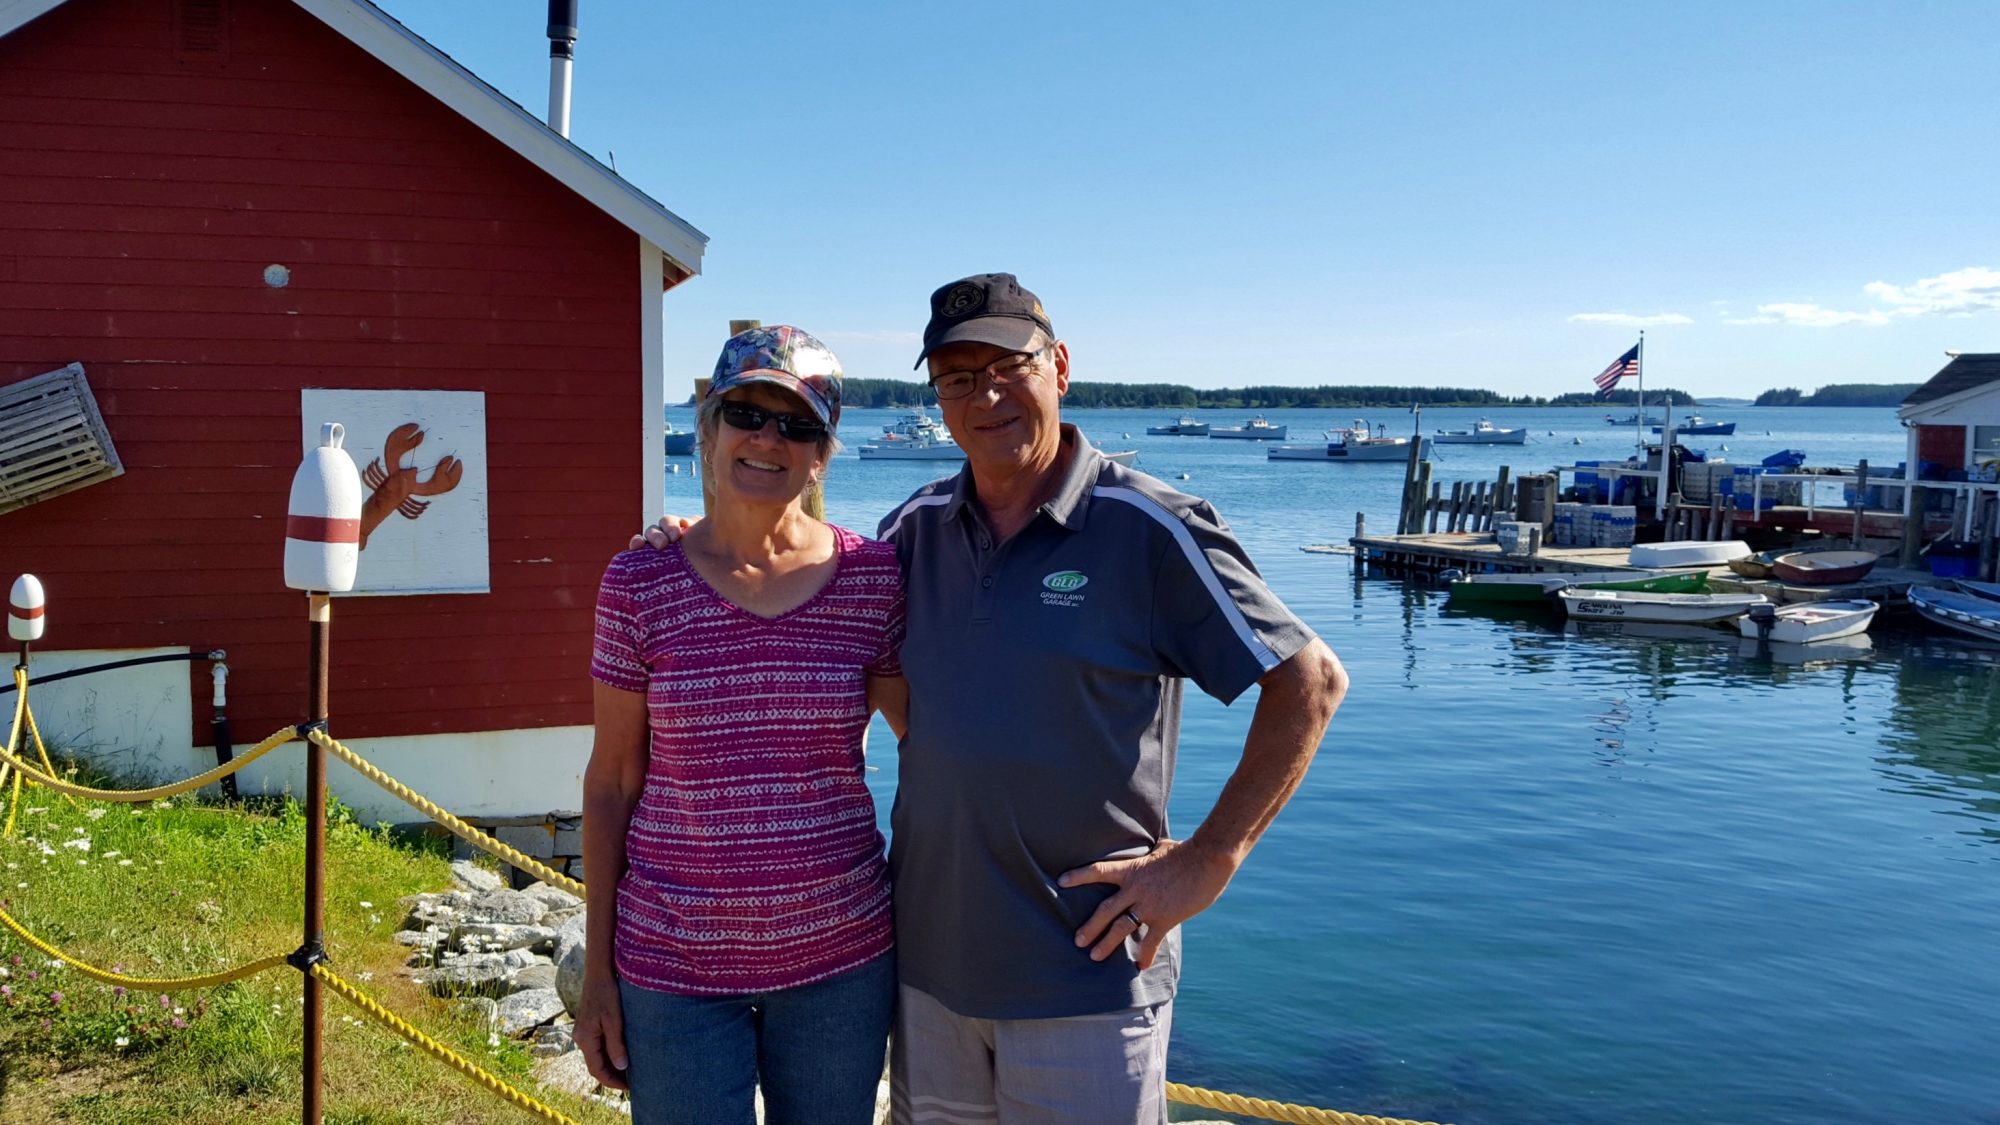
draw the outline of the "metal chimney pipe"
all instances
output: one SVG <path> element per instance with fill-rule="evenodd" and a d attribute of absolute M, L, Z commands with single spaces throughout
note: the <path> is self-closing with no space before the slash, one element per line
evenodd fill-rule
<path fill-rule="evenodd" d="M 550 73 L 548 125 L 567 139 L 570 131 L 571 76 L 575 44 L 578 34 L 578 0 L 549 0 L 547 34 L 550 41 Z"/>

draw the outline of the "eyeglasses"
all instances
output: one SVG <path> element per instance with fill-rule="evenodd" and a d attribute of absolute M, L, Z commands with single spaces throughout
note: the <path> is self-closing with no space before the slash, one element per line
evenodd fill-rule
<path fill-rule="evenodd" d="M 980 368 L 957 369 L 940 373 L 929 382 L 939 401 L 953 400 L 971 395 L 977 388 L 982 373 L 992 386 L 1012 385 L 1038 372 L 1038 361 L 1046 346 L 1033 352 L 1018 352 L 1003 356 Z"/>
<path fill-rule="evenodd" d="M 819 442 L 827 435 L 827 428 L 818 418 L 792 414 L 781 414 L 743 403 L 725 401 L 719 408 L 720 418 L 732 428 L 748 432 L 761 431 L 767 422 L 775 422 L 778 434 L 786 440 L 801 443 Z"/>

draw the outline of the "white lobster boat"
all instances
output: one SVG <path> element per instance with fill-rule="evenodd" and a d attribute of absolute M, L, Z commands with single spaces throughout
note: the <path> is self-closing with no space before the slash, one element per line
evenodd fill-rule
<path fill-rule="evenodd" d="M 1755 606 L 1770 604 L 1763 595 L 1742 593 L 1683 594 L 1616 590 L 1564 588 L 1554 594 L 1572 619 L 1700 624 L 1720 622 L 1741 615 Z"/>
<path fill-rule="evenodd" d="M 1391 437 L 1372 431 L 1366 422 L 1357 419 L 1351 427 L 1325 431 L 1328 441 L 1317 445 L 1288 445 L 1267 448 L 1267 460 L 1351 461 L 1387 461 L 1404 462 L 1408 460 L 1411 438 Z M 1424 437 L 1420 457 L 1429 457 L 1431 439 Z"/>
<path fill-rule="evenodd" d="M 1480 418 L 1469 431 L 1438 431 L 1432 440 L 1439 444 L 1526 444 L 1527 428 L 1502 428 L 1493 426 L 1488 419 Z"/>
<path fill-rule="evenodd" d="M 1273 425 L 1260 415 L 1248 419 L 1241 427 L 1211 427 L 1208 431 L 1208 436 L 1213 439 L 1272 440 L 1284 440 L 1288 431 L 1288 425 Z"/>
<path fill-rule="evenodd" d="M 893 422 L 885 427 L 882 436 L 858 448 L 858 456 L 865 460 L 962 460 L 964 455 L 941 422 L 930 417 L 924 408 L 920 406 L 902 414 Z"/>

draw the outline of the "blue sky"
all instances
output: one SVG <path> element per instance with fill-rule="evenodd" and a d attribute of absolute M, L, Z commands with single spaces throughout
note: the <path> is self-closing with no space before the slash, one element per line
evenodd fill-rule
<path fill-rule="evenodd" d="M 1036 3 L 673 4 L 583 0 L 571 137 L 712 237 L 703 274 L 666 297 L 670 399 L 710 366 L 732 316 L 795 323 L 829 341 L 853 376 L 908 377 L 931 288 L 969 272 L 1009 269 L 1042 296 L 1082 379 L 1229 386 L 1255 382 L 1462 385 L 1546 396 L 1580 389 L 1647 327 L 1647 382 L 1712 395 L 1750 395 L 1768 387 L 1923 380 L 1944 363 L 1944 349 L 2000 350 L 2000 151 L 1990 52 L 2000 39 L 2000 3 L 1627 4 Z M 536 0 L 379 0 L 391 13 L 532 110 L 546 106 L 545 4 Z"/>

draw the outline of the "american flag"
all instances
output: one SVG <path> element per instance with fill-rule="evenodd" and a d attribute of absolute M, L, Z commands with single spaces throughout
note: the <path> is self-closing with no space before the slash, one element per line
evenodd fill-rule
<path fill-rule="evenodd" d="M 1608 398 L 1620 379 L 1629 375 L 1637 375 L 1639 370 L 1639 348 L 1637 344 L 1602 371 L 1595 379 L 1599 397 Z"/>

